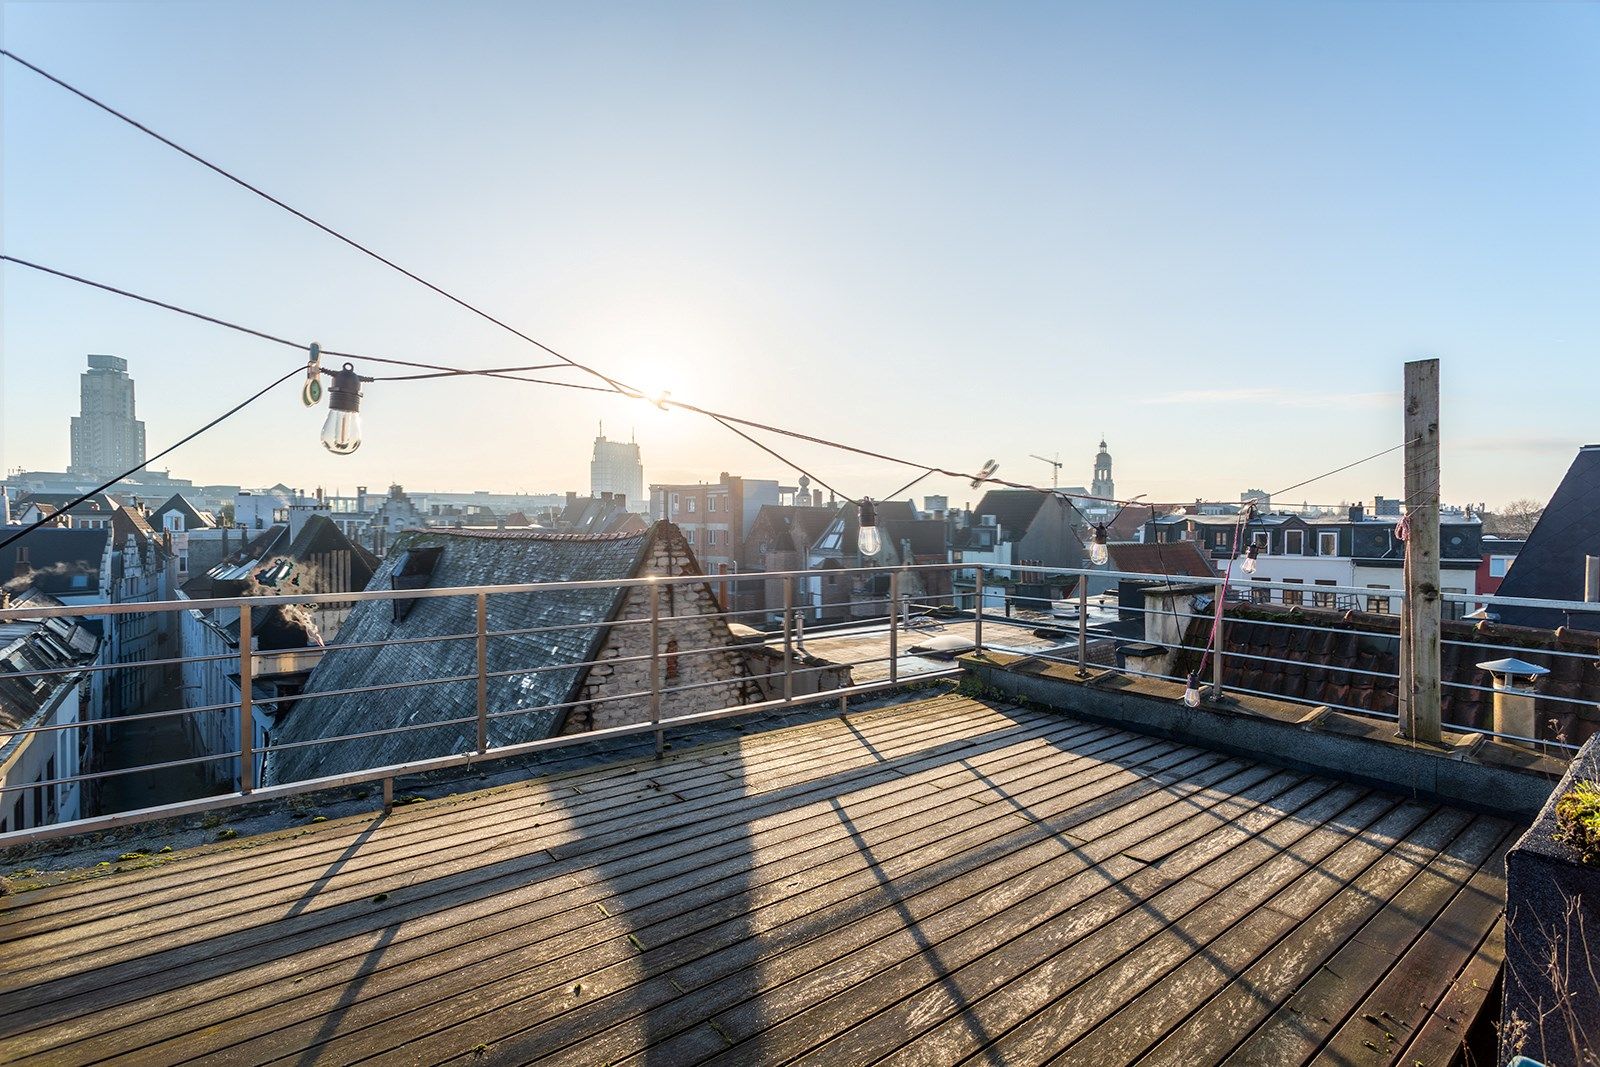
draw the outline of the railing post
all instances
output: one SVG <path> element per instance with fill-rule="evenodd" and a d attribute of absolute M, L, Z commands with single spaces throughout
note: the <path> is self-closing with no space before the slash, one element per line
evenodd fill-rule
<path fill-rule="evenodd" d="M 659 726 L 661 714 L 660 631 L 660 586 L 653 583 L 649 586 L 650 614 L 650 710 L 651 722 L 659 727 L 654 731 L 655 756 L 660 759 L 664 751 L 664 738 Z"/>
<path fill-rule="evenodd" d="M 793 652 L 793 634 L 794 614 L 793 607 L 794 579 L 791 575 L 783 580 L 783 668 L 782 691 L 784 702 L 790 702 L 793 698 L 792 672 Z"/>
<path fill-rule="evenodd" d="M 253 717 L 252 702 L 253 672 L 252 627 L 251 610 L 248 605 L 241 605 L 239 625 L 240 689 L 239 718 L 240 744 L 240 794 L 250 794 L 256 788 L 253 745 Z"/>
<path fill-rule="evenodd" d="M 1078 618 L 1077 651 L 1078 662 L 1077 675 L 1080 679 L 1089 677 L 1087 666 L 1087 575 L 1078 575 Z"/>
<path fill-rule="evenodd" d="M 975 569 L 974 608 L 975 621 L 974 636 L 975 651 L 981 652 L 983 648 L 983 602 L 984 592 L 983 571 L 981 567 Z"/>
<path fill-rule="evenodd" d="M 890 573 L 889 664 L 889 681 L 898 682 L 898 638 L 900 603 L 900 572 L 896 571 Z"/>
<path fill-rule="evenodd" d="M 1213 633 L 1213 642 L 1211 651 L 1213 672 L 1211 700 L 1217 701 L 1223 696 L 1223 660 L 1225 615 L 1222 593 L 1219 585 L 1214 607 L 1215 611 Z"/>
<path fill-rule="evenodd" d="M 487 593 L 479 592 L 476 598 L 476 617 L 477 691 L 476 706 L 477 752 L 481 755 L 485 754 L 488 746 L 487 729 L 488 698 L 487 693 L 488 678 L 487 665 Z"/>

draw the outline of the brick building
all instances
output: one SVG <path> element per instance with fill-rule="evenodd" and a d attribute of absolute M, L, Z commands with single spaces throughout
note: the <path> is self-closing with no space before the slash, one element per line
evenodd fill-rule
<path fill-rule="evenodd" d="M 670 521 L 679 527 L 707 575 L 737 574 L 744 555 L 744 541 L 762 506 L 779 504 L 779 483 L 774 480 L 748 479 L 723 471 L 715 483 L 661 484 L 650 486 L 650 513 L 653 519 Z M 726 604 L 730 594 L 728 589 L 718 588 Z"/>

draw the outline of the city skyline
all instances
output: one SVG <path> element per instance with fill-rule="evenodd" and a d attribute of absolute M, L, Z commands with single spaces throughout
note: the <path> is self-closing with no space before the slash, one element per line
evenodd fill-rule
<path fill-rule="evenodd" d="M 1548 495 L 1591 430 L 1585 405 L 1600 328 L 1587 286 L 1600 270 L 1600 217 L 1588 193 L 1600 175 L 1600 86 L 1583 44 L 1600 26 L 1594 9 L 1169 7 L 1096 7 L 919 22 L 896 10 L 820 9 L 813 25 L 775 9 L 620 10 L 608 16 L 473 6 L 470 32 L 426 6 L 401 6 L 376 29 L 353 9 L 183 10 L 93 5 L 7 7 L 7 46 L 554 345 L 641 388 L 958 470 L 999 458 L 1001 476 L 1048 486 L 1049 470 L 1029 455 L 1089 456 L 1102 431 L 1113 440 L 1122 492 L 1172 500 L 1278 488 L 1398 442 L 1400 363 L 1421 354 L 1443 358 L 1445 497 L 1493 502 Z M 263 329 L 354 351 L 487 367 L 538 361 L 519 344 L 9 63 L 5 65 L 6 250 Z M 631 401 L 506 382 L 373 383 L 365 399 L 366 445 L 352 457 L 328 457 L 314 440 L 323 411 L 304 412 L 288 385 L 160 464 L 197 480 L 582 488 L 594 421 L 637 426 L 652 481 L 707 479 L 723 468 L 788 478 L 768 455 L 704 420 Z M 112 352 L 137 367 L 153 453 L 292 366 L 293 354 L 10 266 L 5 269 L 3 467 L 65 468 L 62 423 L 85 352 Z M 774 438 L 773 447 L 850 495 L 883 495 L 915 471 Z M 1313 486 L 1312 501 L 1399 492 L 1398 454 Z M 526 71 L 511 43 L 529 34 L 560 46 L 546 70 Z M 632 72 L 603 88 L 571 89 L 598 59 Z M 284 80 L 275 56 L 292 48 L 316 78 Z M 416 59 L 441 72 L 422 93 L 403 76 Z M 956 480 L 932 478 L 917 491 L 976 496 Z M 650 182 L 630 178 L 642 153 L 653 161 Z"/>

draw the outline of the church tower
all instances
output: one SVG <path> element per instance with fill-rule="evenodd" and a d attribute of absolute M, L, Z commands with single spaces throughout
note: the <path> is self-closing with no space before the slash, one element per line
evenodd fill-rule
<path fill-rule="evenodd" d="M 1099 451 L 1096 455 L 1091 495 L 1100 498 L 1115 499 L 1115 492 L 1112 471 L 1112 460 L 1107 450 L 1107 443 L 1103 438 L 1099 444 Z"/>

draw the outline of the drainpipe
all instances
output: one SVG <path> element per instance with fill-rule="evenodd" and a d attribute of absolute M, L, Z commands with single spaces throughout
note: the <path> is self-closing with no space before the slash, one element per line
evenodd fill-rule
<path fill-rule="evenodd" d="M 1478 668 L 1491 673 L 1495 692 L 1493 708 L 1495 733 L 1511 736 L 1500 739 L 1507 743 L 1529 748 L 1535 747 L 1531 739 L 1537 737 L 1534 685 L 1540 677 L 1549 673 L 1548 669 L 1516 658 L 1508 658 L 1477 664 Z M 1510 740 L 1519 738 L 1531 740 Z"/>

